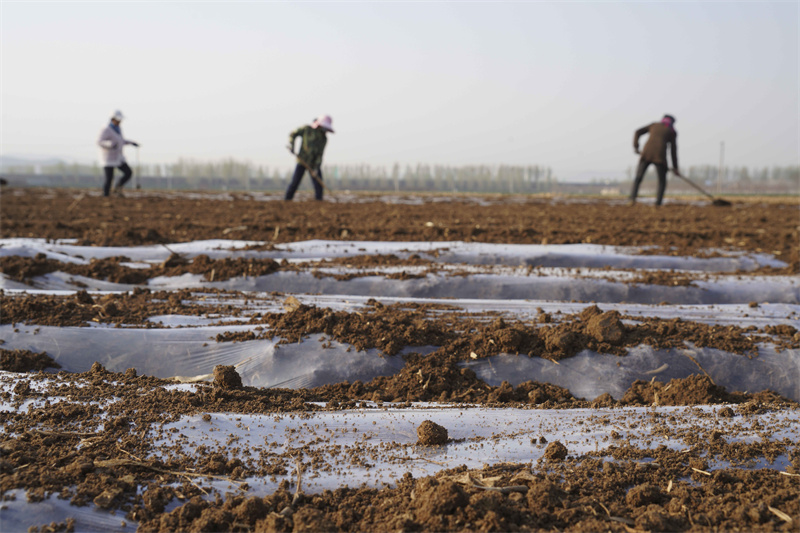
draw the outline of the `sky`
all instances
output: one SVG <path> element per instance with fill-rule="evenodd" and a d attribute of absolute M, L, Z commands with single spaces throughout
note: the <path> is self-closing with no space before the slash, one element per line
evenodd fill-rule
<path fill-rule="evenodd" d="M 139 142 L 141 163 L 170 163 L 182 158 L 211 162 L 230 157 L 271 168 L 289 168 L 295 162 L 286 149 L 288 133 L 321 114 L 331 114 L 336 134 L 329 135 L 325 164 L 545 165 L 561 180 L 585 180 L 604 173 L 623 173 L 638 162 L 632 148 L 633 131 L 670 113 L 675 116 L 680 167 L 719 163 L 720 142 L 724 142 L 726 165 L 756 167 L 798 165 L 800 150 L 798 2 L 218 2 L 118 1 L 98 2 L 1 0 L 0 5 L 0 156 L 55 157 L 81 162 L 98 161 L 97 137 L 116 108 L 127 116 L 121 125 L 126 138 Z M 136 155 L 130 146 L 125 153 L 131 161 Z"/>

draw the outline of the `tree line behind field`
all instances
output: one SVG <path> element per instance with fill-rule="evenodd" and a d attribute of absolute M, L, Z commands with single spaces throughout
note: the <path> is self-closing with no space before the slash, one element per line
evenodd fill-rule
<path fill-rule="evenodd" d="M 539 166 L 480 165 L 470 166 L 419 165 L 402 167 L 397 163 L 391 168 L 362 165 L 323 165 L 322 171 L 326 184 L 333 188 L 343 190 L 386 191 L 494 192 L 519 193 L 549 192 L 557 182 L 551 168 Z M 231 159 L 214 162 L 202 162 L 181 159 L 175 164 L 147 164 L 134 167 L 134 172 L 140 176 L 142 187 L 191 190 L 206 189 L 256 190 L 284 190 L 291 179 L 293 168 L 273 169 Z M 5 173 L 10 176 L 29 177 L 28 184 L 43 184 L 34 177 L 59 178 L 64 186 L 87 186 L 101 180 L 103 169 L 96 164 L 90 165 L 59 163 L 58 164 L 37 166 L 31 165 L 9 167 Z"/>
<path fill-rule="evenodd" d="M 634 175 L 634 167 L 614 178 L 590 178 L 586 184 L 560 183 L 549 166 L 481 165 L 455 166 L 418 164 L 414 166 L 395 164 L 391 168 L 366 165 L 324 165 L 322 170 L 327 186 L 337 190 L 392 192 L 470 192 L 518 194 L 523 193 L 580 192 L 591 194 L 626 194 Z M 134 168 L 142 187 L 146 189 L 283 191 L 291 179 L 292 168 L 270 168 L 230 158 L 212 162 L 181 159 L 172 164 L 144 164 Z M 700 165 L 682 169 L 684 175 L 703 187 L 717 192 L 742 193 L 763 193 L 768 192 L 796 194 L 800 191 L 800 167 L 724 167 L 720 177 L 719 168 L 713 165 Z M 14 185 L 88 187 L 97 186 L 102 180 L 103 169 L 98 165 L 58 163 L 43 165 L 15 165 L 2 170 Z M 646 190 L 655 180 L 652 166 L 642 186 Z M 680 190 L 689 187 L 677 180 L 670 179 L 670 190 Z M 301 190 L 310 188 L 310 180 L 304 180 Z"/>

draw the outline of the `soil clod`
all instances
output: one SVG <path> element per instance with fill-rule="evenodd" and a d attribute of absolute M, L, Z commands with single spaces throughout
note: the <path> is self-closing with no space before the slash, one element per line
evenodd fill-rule
<path fill-rule="evenodd" d="M 241 377 L 236 370 L 234 366 L 226 365 L 216 365 L 213 370 L 213 383 L 214 387 L 224 390 L 235 390 L 243 388 Z"/>
<path fill-rule="evenodd" d="M 544 456 L 547 460 L 554 461 L 561 461 L 565 459 L 568 454 L 568 450 L 566 446 L 559 441 L 555 441 L 550 443 L 545 450 Z"/>
<path fill-rule="evenodd" d="M 438 445 L 445 444 L 448 440 L 448 432 L 446 428 L 429 420 L 424 420 L 417 429 L 418 444 L 425 446 Z"/>

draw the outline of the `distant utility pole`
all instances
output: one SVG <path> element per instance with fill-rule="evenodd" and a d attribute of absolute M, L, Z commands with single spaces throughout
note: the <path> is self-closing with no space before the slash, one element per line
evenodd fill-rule
<path fill-rule="evenodd" d="M 724 160 L 724 141 L 721 141 L 720 146 L 720 153 L 718 174 L 717 185 L 717 192 L 718 194 L 722 192 L 722 180 Z"/>

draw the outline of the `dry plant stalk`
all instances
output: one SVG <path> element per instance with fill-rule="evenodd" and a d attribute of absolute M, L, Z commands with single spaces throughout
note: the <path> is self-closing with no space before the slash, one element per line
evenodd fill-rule
<path fill-rule="evenodd" d="M 793 523 L 793 519 L 787 514 L 771 506 L 767 506 L 768 510 L 782 520 L 783 520 L 788 523 L 787 524 L 791 525 Z"/>
<path fill-rule="evenodd" d="M 141 461 L 137 461 L 129 459 L 110 459 L 108 460 L 94 460 L 95 467 L 104 468 L 122 466 L 135 466 L 155 471 L 160 473 L 179 476 L 183 476 L 188 478 L 195 477 L 202 477 L 215 479 L 229 482 L 241 486 L 247 483 L 234 480 L 229 477 L 210 474 L 195 473 L 182 471 L 172 471 L 160 468 Z"/>

